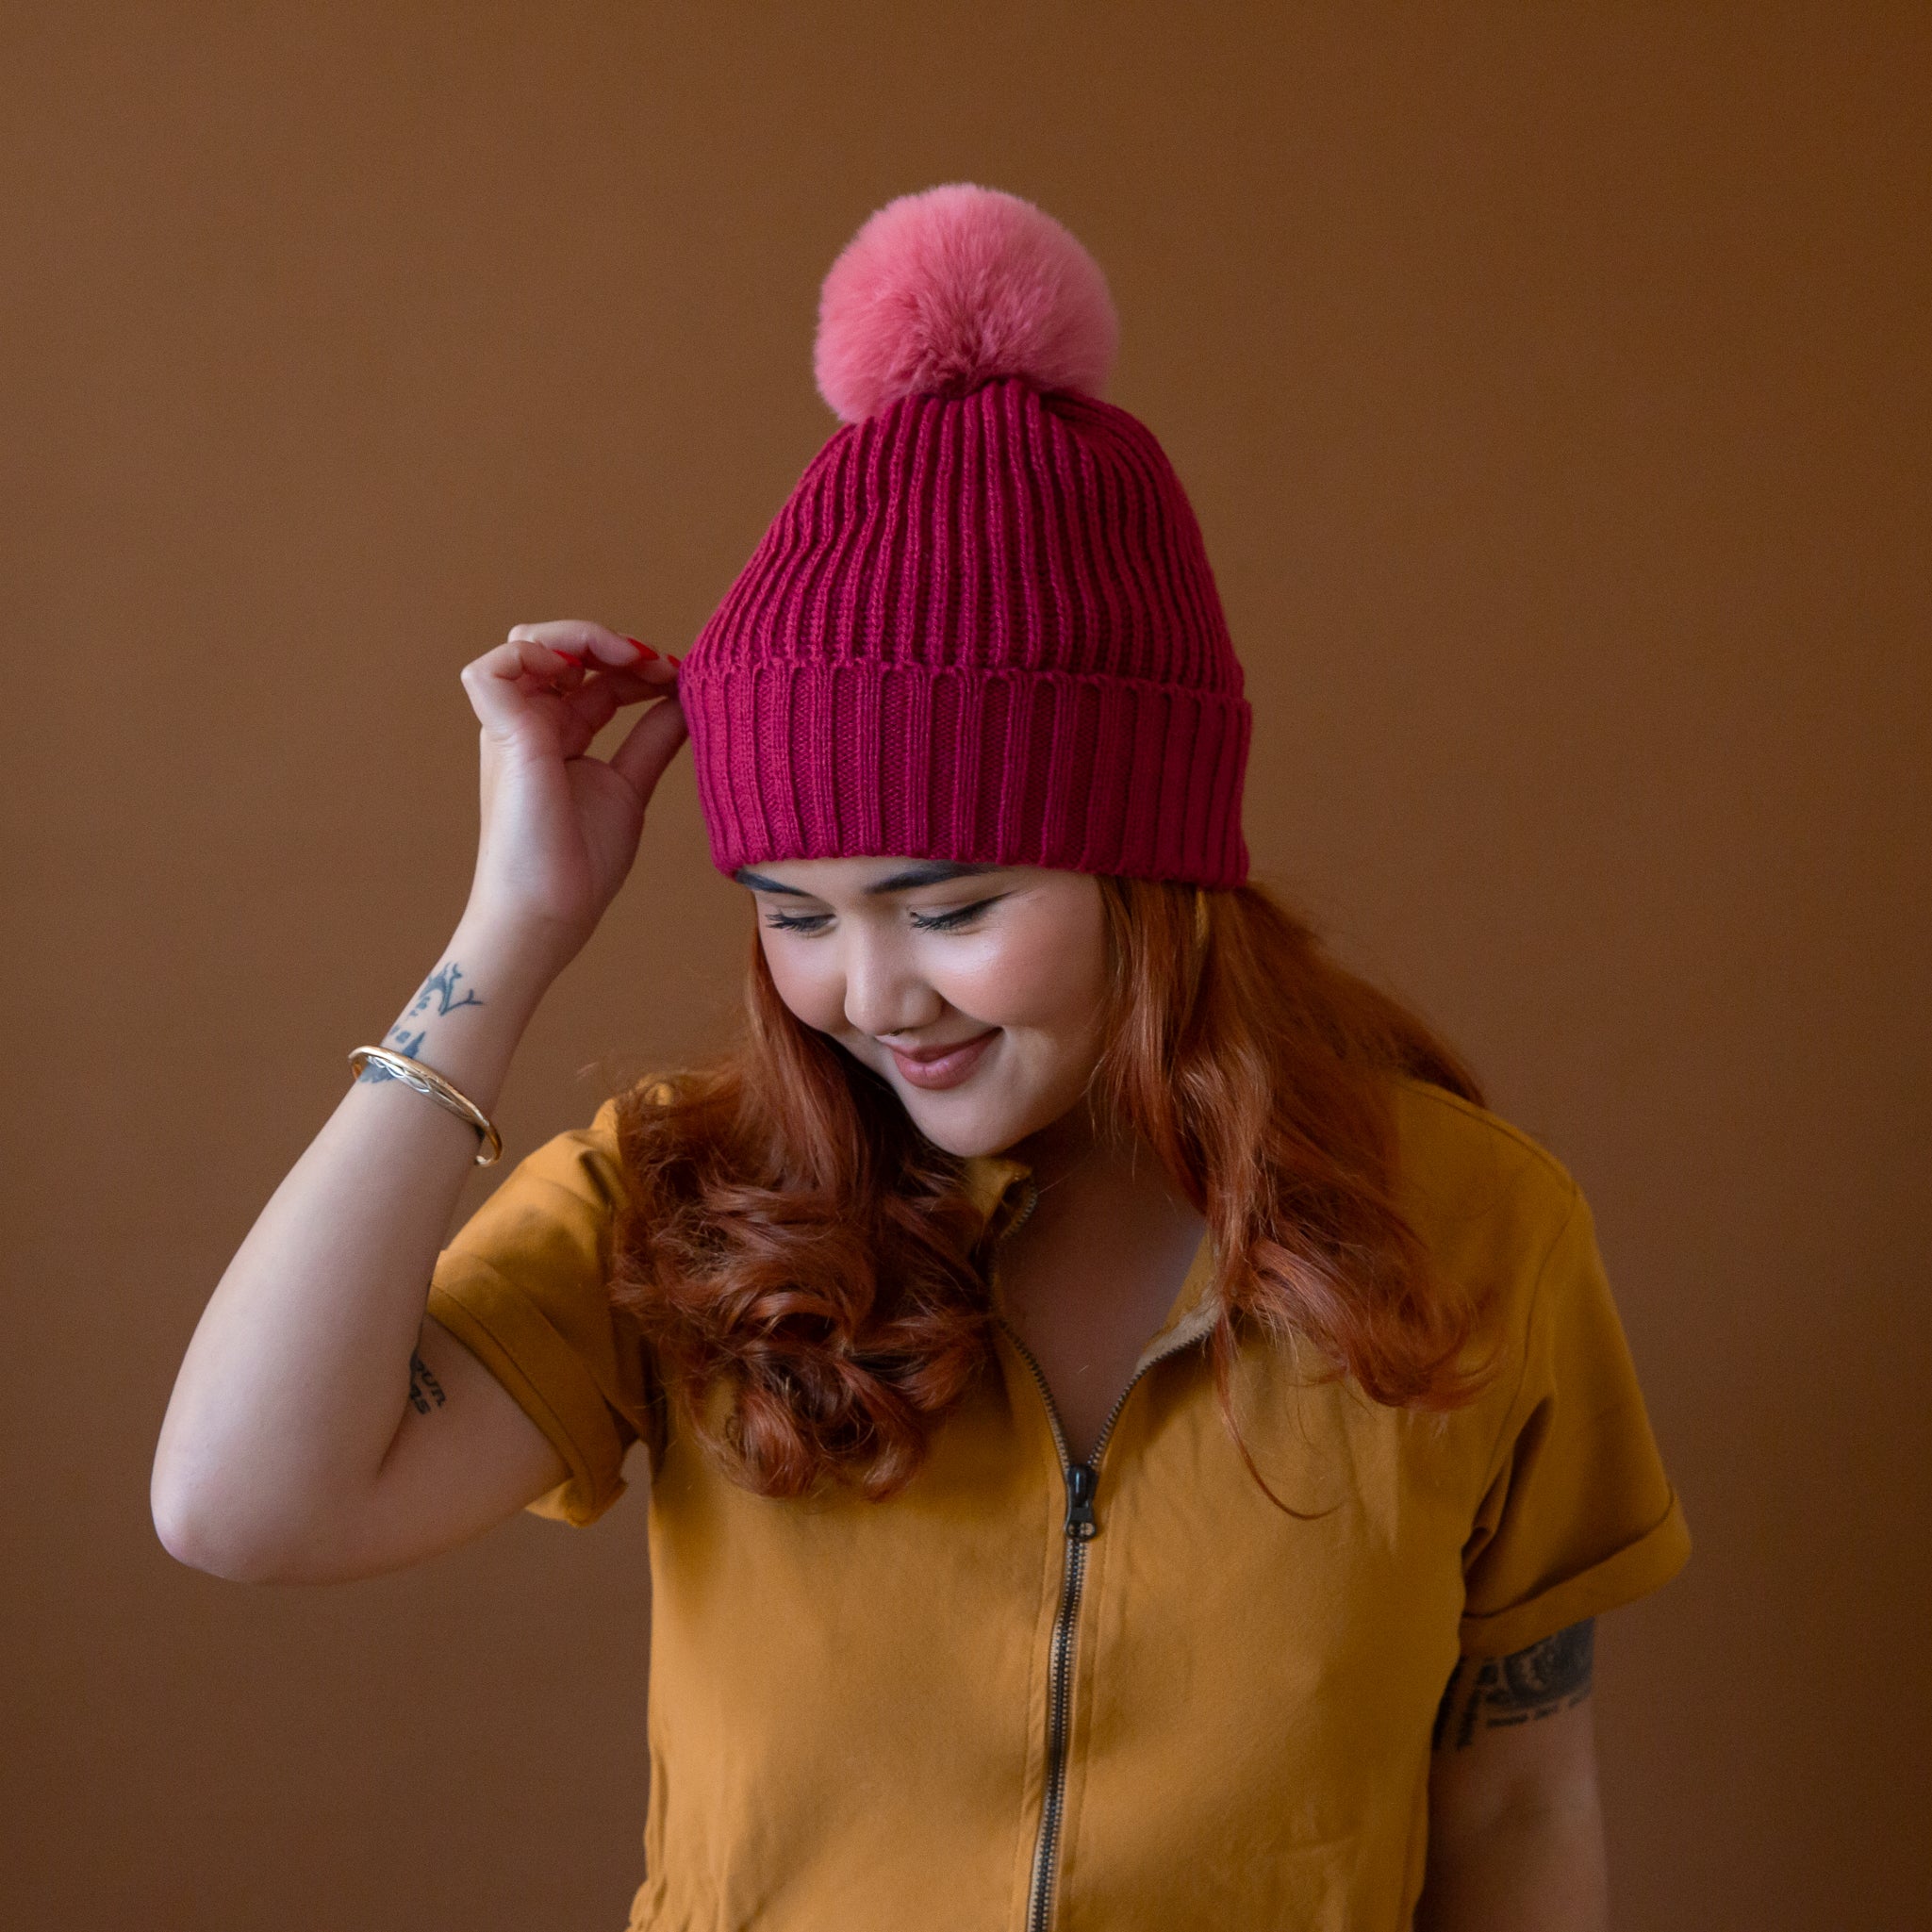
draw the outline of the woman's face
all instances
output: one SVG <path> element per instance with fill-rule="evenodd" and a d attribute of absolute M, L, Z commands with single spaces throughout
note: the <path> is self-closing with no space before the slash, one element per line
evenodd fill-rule
<path fill-rule="evenodd" d="M 890 1083 L 918 1129 L 935 1145 L 961 1156 L 999 1152 L 1058 1119 L 1080 1102 L 1098 1059 L 1108 978 L 1102 899 L 1093 875 L 1027 867 L 983 867 L 920 859 L 865 857 L 767 862 L 735 875 L 755 897 L 764 954 L 780 995 L 800 1021 L 830 1036 Z"/>

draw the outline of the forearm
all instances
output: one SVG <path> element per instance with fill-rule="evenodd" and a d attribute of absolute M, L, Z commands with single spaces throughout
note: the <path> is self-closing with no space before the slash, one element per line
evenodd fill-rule
<path fill-rule="evenodd" d="M 270 1199 L 219 1281 L 187 1351 L 162 1428 L 152 1481 L 156 1523 L 172 1551 L 198 1566 L 239 1577 L 271 1572 L 284 1551 L 372 1487 L 408 1399 L 414 1352 L 436 1258 L 478 1148 L 477 1131 L 454 1113 L 371 1066 L 355 1081 Z M 489 1113 L 550 975 L 520 944 L 466 924 L 381 1045 L 423 1062 Z"/>

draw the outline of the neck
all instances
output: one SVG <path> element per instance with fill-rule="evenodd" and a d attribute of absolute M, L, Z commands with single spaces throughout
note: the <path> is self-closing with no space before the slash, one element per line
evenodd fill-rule
<path fill-rule="evenodd" d="M 1046 1127 L 1014 1144 L 1006 1152 L 1030 1165 L 1045 1209 L 1050 1203 L 1062 1214 L 1090 1207 L 1111 1212 L 1122 1200 L 1147 1201 L 1172 1194 L 1172 1185 L 1156 1155 L 1138 1135 L 1120 1128 L 1098 1129 L 1085 1101 Z"/>
<path fill-rule="evenodd" d="M 1160 1283 L 1160 1310 L 1164 1311 L 1199 1247 L 1207 1224 L 1175 1186 L 1155 1152 L 1139 1134 L 1097 1132 L 1084 1106 L 1006 1149 L 1012 1158 L 1029 1163 L 1038 1193 L 1033 1204 L 1002 1242 L 1002 1264 L 1009 1286 L 1026 1270 L 1033 1270 L 1033 1293 L 1061 1293 L 1067 1282 L 1083 1283 L 1104 1301 L 1153 1274 Z"/>
<path fill-rule="evenodd" d="M 1016 1142 L 1004 1151 L 1011 1157 L 1028 1164 L 1041 1190 L 1057 1186 L 1077 1172 L 1094 1164 L 1104 1147 L 1087 1105 L 1083 1100 L 1051 1123 Z"/>

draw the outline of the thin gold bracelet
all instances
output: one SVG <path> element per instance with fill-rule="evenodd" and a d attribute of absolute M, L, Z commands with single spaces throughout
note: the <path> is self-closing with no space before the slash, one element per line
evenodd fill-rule
<path fill-rule="evenodd" d="M 391 1076 L 442 1105 L 476 1129 L 483 1143 L 475 1158 L 475 1165 L 493 1164 L 502 1154 L 503 1143 L 497 1129 L 478 1107 L 439 1074 L 420 1062 L 380 1047 L 361 1046 L 350 1052 L 348 1060 L 357 1079 L 372 1060 L 387 1068 Z"/>

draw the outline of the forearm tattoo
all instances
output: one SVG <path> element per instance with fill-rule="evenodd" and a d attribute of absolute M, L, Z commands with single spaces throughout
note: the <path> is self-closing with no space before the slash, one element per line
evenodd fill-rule
<path fill-rule="evenodd" d="M 432 1405 L 440 1408 L 447 1399 L 435 1375 L 418 1353 L 411 1351 L 410 1367 L 409 1401 L 419 1413 L 431 1413 Z"/>
<path fill-rule="evenodd" d="M 1593 1669 L 1593 1618 L 1577 1623 L 1538 1643 L 1500 1659 L 1461 1659 L 1451 1673 L 1435 1719 L 1431 1748 L 1462 1749 L 1472 1744 L 1479 1732 L 1525 1725 L 1575 1707 L 1591 1693 Z"/>
<path fill-rule="evenodd" d="M 427 1034 L 426 1027 L 412 1032 L 407 1022 L 421 1016 L 443 1016 L 457 1009 L 485 1003 L 471 988 L 465 987 L 460 998 L 456 996 L 458 983 L 465 977 L 460 965 L 453 961 L 442 966 L 429 977 L 401 1020 L 386 1035 L 382 1045 L 409 1058 L 419 1058 Z M 368 1061 L 357 1081 L 368 1083 L 395 1079 L 394 1073 L 380 1062 Z"/>

